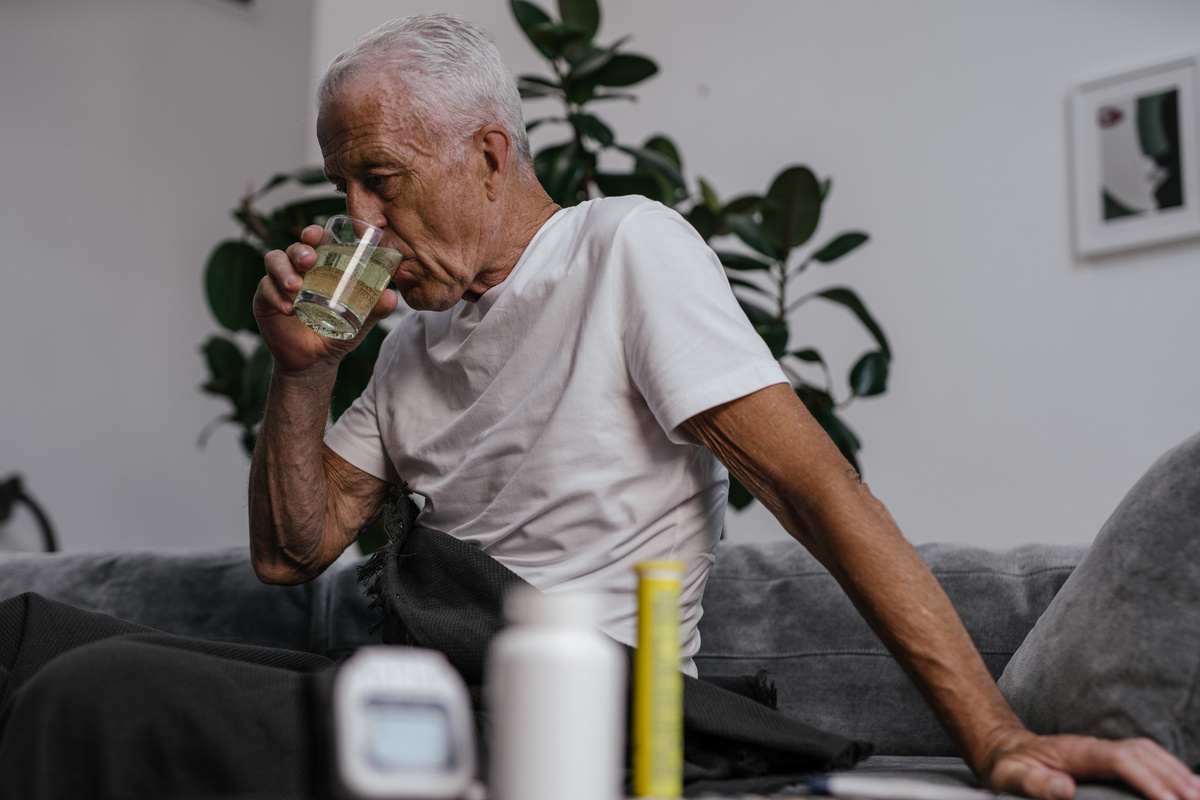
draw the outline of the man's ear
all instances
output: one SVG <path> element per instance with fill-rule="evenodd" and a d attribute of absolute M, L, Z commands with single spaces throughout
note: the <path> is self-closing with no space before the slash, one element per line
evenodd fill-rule
<path fill-rule="evenodd" d="M 485 189 L 490 200 L 494 200 L 498 198 L 505 183 L 511 166 L 510 161 L 513 145 L 511 137 L 506 129 L 498 124 L 490 124 L 477 131 L 475 139 L 478 153 L 482 154 L 485 171 L 484 177 Z"/>

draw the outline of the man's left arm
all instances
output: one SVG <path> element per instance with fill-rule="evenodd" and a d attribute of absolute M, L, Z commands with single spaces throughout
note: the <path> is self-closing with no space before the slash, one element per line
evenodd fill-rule
<path fill-rule="evenodd" d="M 1035 736 L 1024 727 L 1003 698 L 944 591 L 913 547 L 904 538 L 888 511 L 870 492 L 788 385 L 778 384 L 692 417 L 682 426 L 713 453 L 832 574 L 929 703 L 978 777 L 994 790 L 1050 800 L 1066 800 L 1075 794 L 1074 778 L 1122 780 L 1153 800 L 1200 800 L 1200 781 L 1178 760 L 1148 739 L 1112 741 L 1076 736 Z"/>

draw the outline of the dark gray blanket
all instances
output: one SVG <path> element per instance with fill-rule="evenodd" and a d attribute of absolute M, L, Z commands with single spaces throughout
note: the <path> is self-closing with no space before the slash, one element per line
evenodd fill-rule
<path fill-rule="evenodd" d="M 398 491 L 384 512 L 389 543 L 361 568 L 360 573 L 383 616 L 380 622 L 384 642 L 440 649 L 476 691 L 482 684 L 488 643 L 503 628 L 503 597 L 510 588 L 526 582 L 475 546 L 415 524 L 417 508 L 407 496 Z M 688 795 L 717 788 L 724 792 L 765 791 L 795 783 L 802 774 L 849 767 L 870 754 L 871 744 L 829 733 L 783 715 L 762 703 L 771 696 L 753 676 L 721 685 L 684 676 L 685 777 Z M 756 695 L 753 699 L 731 690 L 737 687 Z"/>

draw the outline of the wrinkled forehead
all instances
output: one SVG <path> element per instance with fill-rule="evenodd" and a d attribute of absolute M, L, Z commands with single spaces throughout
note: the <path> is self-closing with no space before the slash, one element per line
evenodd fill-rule
<path fill-rule="evenodd" d="M 366 76 L 347 84 L 323 106 L 318 115 L 317 134 L 327 173 L 345 175 L 359 168 L 371 166 L 382 158 L 392 163 L 398 160 L 410 164 L 423 156 L 438 153 L 440 143 L 434 129 L 399 82 L 384 76 Z"/>
<path fill-rule="evenodd" d="M 317 124 L 317 136 L 324 152 L 328 143 L 334 143 L 349 132 L 374 127 L 399 131 L 411 126 L 418 115 L 414 113 L 413 102 L 398 79 L 379 73 L 361 73 L 342 84 L 337 92 L 326 101 L 319 110 Z"/>

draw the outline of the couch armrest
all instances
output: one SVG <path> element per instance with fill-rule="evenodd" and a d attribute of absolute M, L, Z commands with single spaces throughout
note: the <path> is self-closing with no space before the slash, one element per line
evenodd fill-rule
<path fill-rule="evenodd" d="M 353 563 L 337 562 L 315 580 L 301 586 L 283 587 L 262 584 L 253 573 L 246 547 L 219 550 L 182 553 L 136 552 L 47 554 L 0 554 L 0 599 L 31 591 L 52 599 L 172 633 L 207 639 L 308 651 L 336 658 L 363 644 L 379 642 L 378 634 L 366 633 L 374 615 L 355 581 Z"/>

